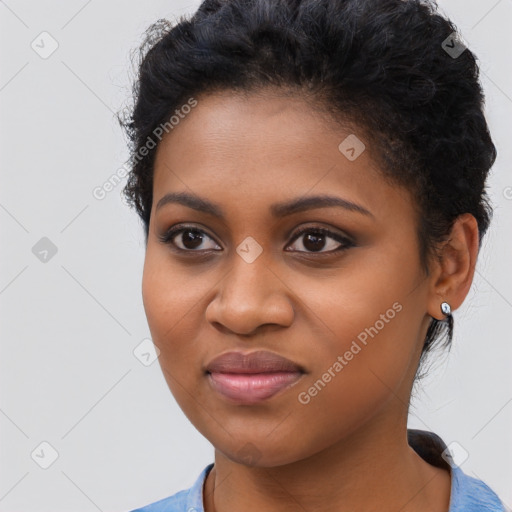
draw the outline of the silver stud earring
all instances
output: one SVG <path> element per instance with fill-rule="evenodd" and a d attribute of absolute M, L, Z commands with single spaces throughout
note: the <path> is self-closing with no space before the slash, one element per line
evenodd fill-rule
<path fill-rule="evenodd" d="M 450 305 L 446 302 L 442 302 L 444 303 L 441 303 L 441 310 L 443 314 L 447 316 L 451 315 L 451 309 Z"/>

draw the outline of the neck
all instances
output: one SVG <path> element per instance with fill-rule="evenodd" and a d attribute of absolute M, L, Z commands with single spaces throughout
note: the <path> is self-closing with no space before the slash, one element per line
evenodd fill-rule
<path fill-rule="evenodd" d="M 408 445 L 406 424 L 401 428 L 390 428 L 383 432 L 381 424 L 378 434 L 373 428 L 355 432 L 324 451 L 299 461 L 280 466 L 266 467 L 251 467 L 235 462 L 216 450 L 215 455 L 215 464 L 206 481 L 204 491 L 205 512 L 228 512 L 239 510 L 254 512 L 264 510 L 268 512 L 283 512 L 301 510 L 314 510 L 318 512 L 340 512 L 398 510 L 402 512 L 446 512 L 449 506 L 451 480 L 448 471 L 432 466 L 425 461 Z"/>

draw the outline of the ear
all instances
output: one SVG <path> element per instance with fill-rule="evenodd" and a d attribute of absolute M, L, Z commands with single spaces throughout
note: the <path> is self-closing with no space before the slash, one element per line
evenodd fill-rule
<path fill-rule="evenodd" d="M 451 307 L 452 311 L 460 307 L 468 293 L 473 279 L 479 247 L 478 225 L 474 216 L 466 212 L 457 218 L 453 226 L 447 241 L 443 242 L 439 251 L 439 258 L 434 260 L 431 265 L 430 285 L 428 304 L 428 314 L 434 318 L 441 320 L 446 317 L 441 311 L 441 302 L 447 302 Z"/>

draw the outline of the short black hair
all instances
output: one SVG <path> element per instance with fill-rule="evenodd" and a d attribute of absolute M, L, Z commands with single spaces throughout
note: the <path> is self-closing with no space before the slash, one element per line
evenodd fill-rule
<path fill-rule="evenodd" d="M 485 188 L 487 175 L 496 158 L 496 150 L 490 135 L 483 110 L 484 98 L 475 55 L 464 44 L 454 24 L 439 13 L 436 1 L 408 0 L 205 0 L 194 14 L 180 17 L 175 24 L 161 19 L 149 27 L 139 53 L 138 73 L 133 90 L 133 109 L 120 121 L 128 136 L 131 154 L 128 181 L 123 192 L 130 206 L 135 208 L 143 223 L 147 245 L 152 200 L 154 158 L 157 144 L 140 157 L 140 151 L 155 135 L 155 129 L 168 122 L 169 116 L 193 97 L 218 91 L 258 92 L 270 87 L 295 90 L 316 108 L 319 104 L 336 119 L 353 124 L 370 144 L 384 176 L 394 183 L 406 187 L 414 194 L 418 210 L 418 236 L 422 261 L 427 274 L 429 258 L 447 237 L 456 218 L 463 213 L 471 213 L 478 222 L 480 244 L 490 222 L 492 211 Z M 436 340 L 446 339 L 443 346 L 450 347 L 453 335 L 453 318 L 441 321 L 432 318 L 424 343 L 421 362 Z"/>

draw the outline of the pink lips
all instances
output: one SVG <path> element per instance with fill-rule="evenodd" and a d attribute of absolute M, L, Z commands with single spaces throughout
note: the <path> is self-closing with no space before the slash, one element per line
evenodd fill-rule
<path fill-rule="evenodd" d="M 269 398 L 298 381 L 304 373 L 303 368 L 291 361 L 271 352 L 265 351 L 258 351 L 247 354 L 239 352 L 228 352 L 214 359 L 207 365 L 206 370 L 209 381 L 215 391 L 227 398 L 239 403 L 249 404 L 256 403 Z"/>

